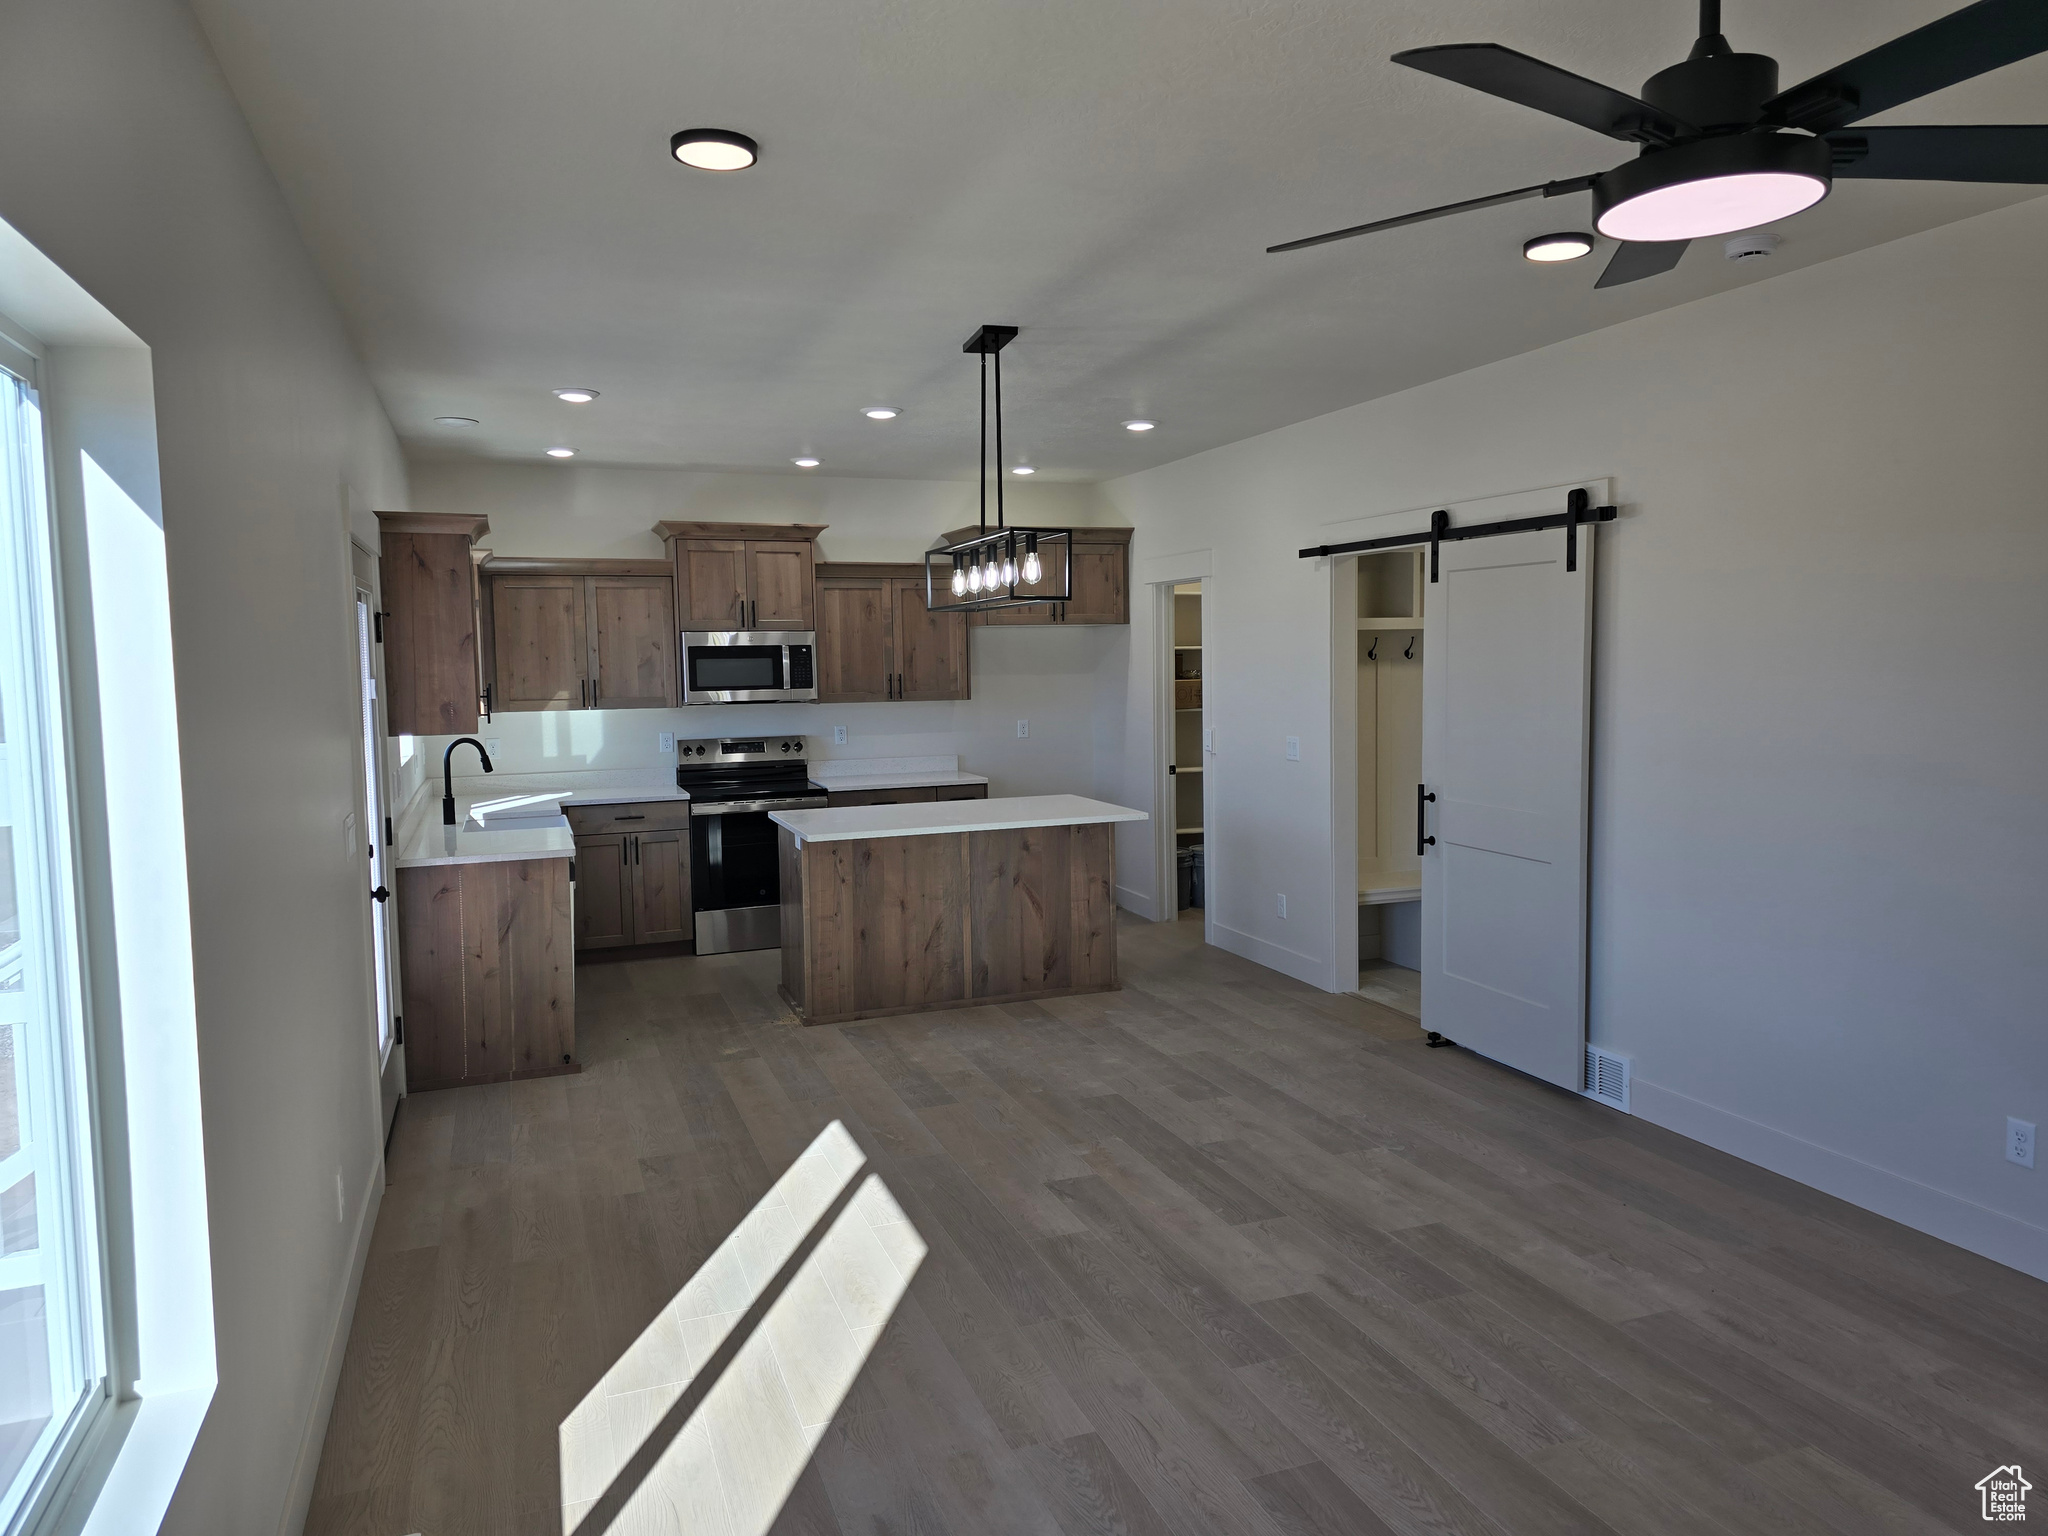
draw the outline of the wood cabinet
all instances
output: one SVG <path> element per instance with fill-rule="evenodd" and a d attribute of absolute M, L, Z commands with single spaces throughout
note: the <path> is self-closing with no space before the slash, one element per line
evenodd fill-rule
<path fill-rule="evenodd" d="M 727 524 L 665 521 L 656 525 L 672 566 L 680 628 L 685 631 L 808 631 L 817 628 L 815 581 L 816 539 L 826 525 Z"/>
<path fill-rule="evenodd" d="M 485 626 L 487 701 L 494 710 L 673 708 L 680 700 L 673 576 L 664 562 L 491 560 L 483 567 L 488 616 Z"/>
<path fill-rule="evenodd" d="M 398 870 L 403 1035 L 408 1089 L 413 1092 L 576 1072 L 571 860 L 557 858 L 437 865 Z"/>
<path fill-rule="evenodd" d="M 923 568 L 917 564 L 834 564 L 817 567 L 817 641 L 820 702 L 870 702 L 966 699 L 971 696 L 968 625 L 964 614 L 931 613 L 926 606 Z"/>
<path fill-rule="evenodd" d="M 928 786 L 827 792 L 828 808 L 919 803 L 987 798 L 987 786 L 983 784 L 967 785 Z"/>
<path fill-rule="evenodd" d="M 694 941 L 694 927 L 691 901 L 688 802 L 659 801 L 638 804 L 566 807 L 577 849 L 578 877 L 575 946 L 578 951 Z"/>
<path fill-rule="evenodd" d="M 488 521 L 473 516 L 377 512 L 381 533 L 381 581 L 387 729 L 395 735 L 457 735 L 475 732 L 482 688 L 477 567 L 472 556 L 473 541 L 488 531 Z"/>
<path fill-rule="evenodd" d="M 976 627 L 1059 624 L 1125 625 L 1129 623 L 1129 550 L 1132 530 L 1125 528 L 1075 528 L 1071 550 L 1063 553 L 1055 547 L 1041 550 L 1048 563 L 1041 584 L 1054 591 L 1071 584 L 1067 601 L 985 611 L 972 615 Z M 949 542 L 974 535 L 970 528 L 946 535 Z"/>

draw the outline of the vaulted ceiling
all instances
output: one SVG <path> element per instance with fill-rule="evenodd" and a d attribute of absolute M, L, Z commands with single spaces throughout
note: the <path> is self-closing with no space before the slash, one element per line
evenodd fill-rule
<path fill-rule="evenodd" d="M 1423 43 L 1496 40 L 1629 90 L 1688 50 L 1695 14 L 1690 0 L 440 0 L 195 0 L 202 21 L 342 307 L 409 453 L 524 458 L 567 444 L 585 461 L 783 471 L 808 450 L 832 473 L 948 479 L 974 474 L 975 374 L 959 343 L 984 320 L 1022 327 L 1005 360 L 1012 451 L 1049 478 L 1096 479 L 1134 470 L 2033 195 L 2029 189 L 1853 181 L 1786 225 L 1778 256 L 1737 266 L 1704 240 L 1671 275 L 1604 292 L 1592 288 L 1604 256 L 1547 268 L 1520 259 L 1524 237 L 1590 224 L 1585 197 L 1529 202 L 1283 256 L 1264 246 L 1327 228 L 1619 164 L 1628 146 L 1393 65 L 1389 53 Z M 1725 28 L 1737 48 L 1777 55 L 1787 84 L 1955 8 L 1944 0 L 1728 0 Z M 1873 118 L 1872 122 L 2048 121 L 2048 56 Z M 761 164 L 742 174 L 695 173 L 668 158 L 670 132 L 709 124 L 759 138 Z M 569 384 L 603 391 L 590 407 L 563 406 L 549 391 Z M 876 401 L 906 412 L 884 427 L 858 415 Z M 1120 428 L 1134 414 L 1161 424 L 1142 438 Z M 440 415 L 477 417 L 475 429 L 436 428 Z"/>

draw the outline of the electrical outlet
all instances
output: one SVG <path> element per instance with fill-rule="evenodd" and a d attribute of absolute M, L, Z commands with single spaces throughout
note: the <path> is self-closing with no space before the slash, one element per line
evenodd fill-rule
<path fill-rule="evenodd" d="M 2035 1145 L 2036 1125 L 2010 1116 L 2007 1121 L 2006 1156 L 2010 1162 L 2032 1169 L 2035 1165 Z"/>
<path fill-rule="evenodd" d="M 344 1218 L 344 1189 L 343 1176 L 341 1170 L 337 1168 L 334 1175 L 337 1207 L 337 1223 L 342 1222 Z"/>
<path fill-rule="evenodd" d="M 836 745 L 845 745 L 848 739 L 847 728 L 843 725 L 834 725 L 833 730 L 833 740 Z"/>
<path fill-rule="evenodd" d="M 1300 761 L 1300 739 L 1295 736 L 1286 736 L 1285 741 L 1285 758 L 1290 761 Z"/>
<path fill-rule="evenodd" d="M 1017 723 L 1017 738 L 1022 739 L 1028 737 L 1029 724 L 1028 720 L 1020 719 Z"/>
<path fill-rule="evenodd" d="M 675 749 L 675 735 L 671 732 L 663 732 L 658 734 L 658 751 L 665 753 L 673 753 Z"/>
<path fill-rule="evenodd" d="M 1283 893 L 1279 893 L 1277 899 L 1277 916 L 1284 920 L 1287 916 L 1287 896 Z"/>
<path fill-rule="evenodd" d="M 485 749 L 487 753 L 495 755 L 502 752 L 502 738 L 491 737 L 485 739 Z"/>

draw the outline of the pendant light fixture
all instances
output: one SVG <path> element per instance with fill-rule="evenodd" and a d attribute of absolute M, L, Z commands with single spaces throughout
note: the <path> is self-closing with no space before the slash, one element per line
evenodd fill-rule
<path fill-rule="evenodd" d="M 963 345 L 963 352 L 981 357 L 981 439 L 979 460 L 979 515 L 977 527 L 940 534 L 926 554 L 927 608 L 934 612 L 961 612 L 1065 602 L 1071 599 L 1071 529 L 1012 526 L 1007 523 L 1004 495 L 1001 352 L 1019 333 L 1015 326 L 983 325 Z M 991 373 L 993 377 L 994 456 L 991 460 L 989 438 Z M 990 521 L 988 487 L 992 477 L 995 484 L 994 521 Z"/>

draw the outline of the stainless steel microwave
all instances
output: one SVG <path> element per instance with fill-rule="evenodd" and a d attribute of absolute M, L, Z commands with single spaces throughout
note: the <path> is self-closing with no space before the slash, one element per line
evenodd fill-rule
<path fill-rule="evenodd" d="M 684 632 L 680 635 L 684 705 L 817 700 L 814 633 L 793 631 L 731 631 L 727 632 Z"/>

